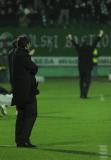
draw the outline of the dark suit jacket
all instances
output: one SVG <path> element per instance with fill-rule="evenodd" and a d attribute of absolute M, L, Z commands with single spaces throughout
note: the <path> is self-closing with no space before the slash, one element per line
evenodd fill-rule
<path fill-rule="evenodd" d="M 11 85 L 12 83 L 13 79 L 12 81 L 13 76 L 13 72 L 11 71 L 13 71 L 12 66 L 13 68 L 13 56 L 16 51 L 16 48 L 12 48 L 9 52 L 8 57 L 9 71 L 10 78 L 9 76 L 10 80 L 9 78 Z"/>
<path fill-rule="evenodd" d="M 36 94 L 38 94 L 38 92 L 37 88 L 38 84 L 36 83 L 35 74 L 37 73 L 38 69 L 38 67 L 31 61 L 31 57 L 28 55 L 28 51 L 22 48 L 18 48 L 13 56 L 13 65 L 12 70 L 11 72 L 13 73 L 12 78 L 13 79 L 12 84 L 12 90 L 13 94 L 12 105 L 22 105 L 32 103 Z"/>

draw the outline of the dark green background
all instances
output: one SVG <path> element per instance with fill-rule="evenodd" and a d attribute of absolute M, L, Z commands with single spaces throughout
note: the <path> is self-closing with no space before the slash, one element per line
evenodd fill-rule
<path fill-rule="evenodd" d="M 81 37 L 85 35 L 87 36 L 90 34 L 94 34 L 92 35 L 96 36 L 101 28 L 102 29 L 105 31 L 105 34 L 101 42 L 99 47 L 99 51 L 100 55 L 108 55 L 109 57 L 111 50 L 111 43 L 110 45 L 111 37 L 111 31 L 110 26 L 105 25 L 93 24 L 94 23 L 88 24 L 83 23 L 79 24 L 74 24 L 66 28 L 63 26 L 57 26 L 53 27 L 49 26 L 45 27 L 23 28 L 14 28 L 10 27 L 0 28 L 0 35 L 4 32 L 10 32 L 14 35 L 12 36 L 17 36 L 24 33 L 29 35 L 29 36 L 33 37 L 37 40 L 33 41 L 35 40 L 32 38 L 33 45 L 37 48 L 36 53 L 39 56 L 76 56 L 76 52 L 75 49 L 71 48 L 66 48 L 65 46 L 66 40 L 66 36 L 70 33 L 77 36 L 79 40 L 80 41 L 81 41 Z M 43 48 L 43 42 L 42 44 L 41 36 L 46 36 L 53 37 L 56 35 L 58 38 L 58 48 L 50 47 L 49 46 L 51 45 L 45 45 Z M 104 47 L 104 43 L 108 43 L 105 45 Z M 36 47 L 35 44 L 38 44 Z"/>

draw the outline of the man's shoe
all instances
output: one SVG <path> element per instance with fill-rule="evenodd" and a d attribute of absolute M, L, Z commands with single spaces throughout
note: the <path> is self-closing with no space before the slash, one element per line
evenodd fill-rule
<path fill-rule="evenodd" d="M 30 143 L 31 144 L 27 144 L 32 148 L 37 148 L 37 146 Z"/>
<path fill-rule="evenodd" d="M 80 98 L 85 99 L 87 99 L 87 96 L 82 96 L 84 95 L 80 96 Z"/>
<path fill-rule="evenodd" d="M 37 148 L 37 146 L 30 143 L 24 142 L 26 143 L 19 143 L 18 142 L 17 147 L 24 148 Z"/>
<path fill-rule="evenodd" d="M 37 147 L 37 146 L 32 144 L 29 140 L 27 143 L 30 147 L 35 148 L 33 147 Z"/>

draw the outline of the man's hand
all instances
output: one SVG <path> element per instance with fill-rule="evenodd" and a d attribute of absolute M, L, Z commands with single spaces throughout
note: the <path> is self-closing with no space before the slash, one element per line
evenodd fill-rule
<path fill-rule="evenodd" d="M 99 37 L 102 37 L 104 33 L 103 29 L 102 31 L 101 29 L 99 32 Z"/>
<path fill-rule="evenodd" d="M 5 66 L 0 66 L 0 71 L 3 70 L 7 69 L 6 68 Z"/>
<path fill-rule="evenodd" d="M 73 40 L 73 38 L 71 34 L 68 34 L 67 38 L 70 40 Z"/>
<path fill-rule="evenodd" d="M 30 56 L 34 55 L 35 51 L 35 49 L 32 49 L 29 53 Z"/>

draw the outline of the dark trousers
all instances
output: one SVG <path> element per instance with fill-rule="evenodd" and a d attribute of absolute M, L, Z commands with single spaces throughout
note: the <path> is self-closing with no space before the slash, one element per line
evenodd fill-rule
<path fill-rule="evenodd" d="M 91 70 L 83 70 L 85 71 L 81 70 L 80 71 L 80 97 L 87 98 L 88 93 L 91 81 Z"/>
<path fill-rule="evenodd" d="M 35 97 L 33 103 L 24 105 L 22 106 L 17 106 L 17 110 L 18 112 L 16 120 L 15 136 L 15 141 L 17 144 L 26 142 L 30 142 L 30 138 L 32 129 L 34 125 L 35 121 L 37 117 L 37 101 Z"/>

